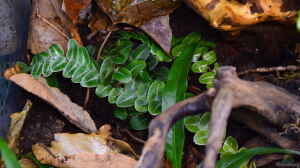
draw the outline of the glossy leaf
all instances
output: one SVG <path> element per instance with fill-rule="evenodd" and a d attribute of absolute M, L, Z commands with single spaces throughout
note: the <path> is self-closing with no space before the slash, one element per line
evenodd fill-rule
<path fill-rule="evenodd" d="M 0 139 L 0 144 L 1 158 L 4 162 L 6 168 L 21 168 L 21 167 L 18 161 L 16 156 L 9 148 L 7 144 L 3 138 L 1 136 Z"/>
<path fill-rule="evenodd" d="M 97 96 L 101 98 L 106 97 L 108 96 L 110 91 L 112 90 L 112 86 L 110 85 L 101 85 L 101 84 L 97 86 L 95 93 Z"/>
<path fill-rule="evenodd" d="M 227 137 L 220 152 L 222 154 L 236 154 L 234 153 L 238 152 L 239 148 L 238 150 L 238 144 L 236 139 L 230 136 L 228 137 Z"/>
<path fill-rule="evenodd" d="M 119 69 L 115 72 L 114 72 L 112 76 L 113 78 L 114 79 L 122 83 L 129 83 L 132 79 L 132 75 L 131 71 L 126 68 L 123 67 Z"/>
<path fill-rule="evenodd" d="M 137 130 L 144 130 L 148 128 L 149 122 L 149 121 L 145 116 L 141 115 L 136 115 L 138 116 L 134 116 L 130 119 L 129 123 L 132 129 Z"/>
<path fill-rule="evenodd" d="M 112 60 L 110 57 L 108 57 L 104 59 L 101 65 L 100 71 L 99 73 L 101 82 L 104 83 L 105 83 L 105 82 L 113 72 L 114 68 Z"/>
<path fill-rule="evenodd" d="M 202 61 L 195 62 L 192 66 L 192 71 L 196 73 L 204 73 L 208 71 L 209 69 L 209 62 L 204 60 L 200 60 Z"/>
<path fill-rule="evenodd" d="M 136 98 L 137 98 L 136 92 L 133 90 L 127 89 L 129 90 L 126 90 L 120 94 L 120 97 L 119 95 L 116 101 L 116 105 L 119 107 L 123 107 L 122 108 L 134 106 Z"/>
<path fill-rule="evenodd" d="M 207 64 L 212 64 L 216 62 L 217 59 L 216 54 L 214 51 L 210 51 L 208 52 L 203 55 L 203 60 L 207 61 L 209 63 Z"/>
<path fill-rule="evenodd" d="M 277 153 L 291 154 L 300 155 L 300 152 L 291 150 L 277 148 L 267 147 L 259 147 L 251 149 L 246 149 L 241 151 L 237 153 L 223 158 L 217 162 L 217 168 L 238 168 L 246 162 L 255 156 L 258 155 L 270 154 Z"/>
<path fill-rule="evenodd" d="M 183 47 L 183 49 L 179 56 L 177 56 L 172 66 L 168 76 L 168 80 L 165 88 L 163 92 L 162 103 L 162 111 L 164 111 L 169 107 L 173 105 L 177 102 L 184 99 L 185 93 L 187 89 L 187 80 L 188 74 L 192 60 L 194 50 L 196 46 L 193 42 L 199 40 L 199 36 L 194 38 L 194 35 L 188 35 L 188 38 L 183 39 L 182 43 L 186 43 L 186 47 Z M 176 123 L 170 131 L 167 139 L 166 146 L 166 153 L 167 159 L 171 161 L 172 167 L 177 168 L 181 168 L 185 135 L 184 134 L 184 124 L 182 119 Z"/>
<path fill-rule="evenodd" d="M 112 88 L 109 93 L 108 98 L 108 102 L 111 104 L 115 104 L 119 95 L 121 94 L 121 89 L 117 88 Z"/>
<path fill-rule="evenodd" d="M 215 75 L 217 75 L 213 72 L 209 72 L 202 74 L 199 78 L 199 82 L 202 84 L 208 84 L 213 83 L 214 78 L 215 80 Z"/>
<path fill-rule="evenodd" d="M 205 145 L 207 143 L 208 135 L 208 130 L 198 130 L 194 136 L 193 140 L 195 144 L 200 145 Z"/>
<path fill-rule="evenodd" d="M 119 119 L 122 120 L 126 120 L 128 116 L 127 110 L 125 109 L 117 108 L 119 109 L 114 110 L 113 113 L 114 117 Z"/>
<path fill-rule="evenodd" d="M 140 72 L 146 68 L 146 62 L 142 60 L 133 60 L 127 67 L 127 69 L 131 72 L 133 76 L 137 76 Z"/>
<path fill-rule="evenodd" d="M 150 55 L 150 49 L 146 44 L 142 44 L 140 45 L 133 51 L 132 56 L 133 59 L 143 60 L 147 60 L 147 59 Z"/>

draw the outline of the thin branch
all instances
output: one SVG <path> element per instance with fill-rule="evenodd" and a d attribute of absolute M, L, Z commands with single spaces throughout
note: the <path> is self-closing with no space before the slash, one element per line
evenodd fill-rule
<path fill-rule="evenodd" d="M 287 71 L 293 71 L 300 70 L 300 66 L 290 65 L 286 66 L 282 66 L 274 67 L 266 67 L 251 69 L 245 71 L 239 72 L 238 71 L 238 75 L 244 75 L 250 73 L 259 73 L 272 72 Z"/>
<path fill-rule="evenodd" d="M 100 60 L 102 52 L 105 46 L 105 45 L 107 42 L 112 33 L 112 31 L 109 31 L 101 45 L 98 51 L 96 59 L 97 61 Z"/>

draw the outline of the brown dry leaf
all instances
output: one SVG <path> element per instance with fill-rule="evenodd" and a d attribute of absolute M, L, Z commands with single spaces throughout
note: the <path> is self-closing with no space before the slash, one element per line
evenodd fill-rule
<path fill-rule="evenodd" d="M 18 73 L 11 76 L 4 76 L 7 78 L 11 81 L 15 83 L 29 92 L 34 94 L 38 96 L 54 106 L 55 107 L 72 123 L 86 132 L 93 132 L 97 131 L 96 127 L 94 122 L 87 111 L 86 111 L 80 106 L 72 102 L 68 96 L 64 94 L 57 88 L 51 87 L 49 86 L 44 78 L 34 79 L 31 75 L 23 73 Z"/>
<path fill-rule="evenodd" d="M 287 1 L 283 0 L 245 0 L 241 1 L 223 0 L 186 0 L 186 2 L 211 23 L 211 25 L 217 28 L 225 30 L 232 30 L 239 29 L 246 26 L 262 22 L 271 20 L 276 21 L 289 21 L 293 19 L 297 14 L 297 12 L 300 7 L 300 3 L 296 1 L 292 2 Z"/>
<path fill-rule="evenodd" d="M 153 19 L 149 21 L 140 27 L 145 32 L 160 45 L 165 52 L 169 53 L 171 49 L 172 31 L 172 30 L 169 23 L 169 16 L 167 15 L 165 16 L 161 16 Z"/>
<path fill-rule="evenodd" d="M 25 158 L 23 158 L 19 160 L 19 162 L 22 168 L 38 168 L 38 167 L 32 160 Z"/>
<path fill-rule="evenodd" d="M 62 46 L 65 50 L 67 48 L 67 44 L 69 36 L 69 34 L 67 30 L 63 27 L 56 13 L 49 0 L 33 0 L 32 3 L 32 13 L 30 27 L 28 43 L 28 47 L 34 55 L 35 54 L 45 51 L 53 44 L 58 44 Z"/>
<path fill-rule="evenodd" d="M 31 109 L 32 104 L 30 100 L 27 100 L 27 101 L 22 111 L 20 112 L 14 113 L 10 115 L 11 119 L 9 131 L 7 137 L 8 141 L 8 145 L 11 150 L 16 153 L 19 153 L 19 151 L 18 147 L 20 134 L 24 124 L 26 118 L 29 110 Z"/>
<path fill-rule="evenodd" d="M 109 136 L 111 134 L 106 131 L 104 134 L 101 130 L 98 133 L 86 134 L 79 133 L 75 134 L 63 133 L 55 134 L 55 141 L 51 141 L 51 149 L 45 146 L 40 144 L 33 145 L 32 150 L 34 154 L 39 161 L 44 164 L 48 164 L 53 165 L 57 167 L 70 168 L 81 168 L 85 167 L 92 168 L 133 168 L 136 164 L 137 161 L 125 155 L 119 153 L 113 149 L 109 145 L 110 143 Z M 104 126 L 107 127 L 107 125 Z"/>
<path fill-rule="evenodd" d="M 91 0 L 63 0 L 63 5 L 62 5 L 65 12 L 72 21 L 73 24 L 76 24 L 80 22 L 79 19 L 80 14 L 90 6 L 91 2 Z"/>
<path fill-rule="evenodd" d="M 111 20 L 114 24 L 121 23 L 126 23 L 138 27 L 144 24 L 152 19 L 156 17 L 163 16 L 170 14 L 174 9 L 178 7 L 180 1 L 176 0 L 121 0 L 116 1 L 112 0 L 97 0 L 97 3 L 100 8 L 109 16 Z"/>
<path fill-rule="evenodd" d="M 92 32 L 92 33 L 102 30 L 106 30 L 111 24 L 111 23 L 109 19 L 102 11 L 98 10 L 97 10 L 95 14 L 92 18 L 89 24 L 88 25 Z"/>

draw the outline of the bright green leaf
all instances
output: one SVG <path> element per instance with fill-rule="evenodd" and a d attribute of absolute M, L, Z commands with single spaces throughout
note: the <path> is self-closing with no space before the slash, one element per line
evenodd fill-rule
<path fill-rule="evenodd" d="M 203 60 L 207 61 L 209 63 L 207 64 L 212 64 L 216 62 L 217 59 L 216 54 L 214 51 L 210 51 L 208 52 L 203 55 Z"/>
<path fill-rule="evenodd" d="M 6 167 L 7 168 L 21 168 L 20 164 L 19 164 L 15 154 L 10 150 L 7 144 L 3 138 L 1 136 L 0 138 L 0 143 L 1 159 L 3 160 Z"/>
<path fill-rule="evenodd" d="M 204 73 L 208 71 L 209 69 L 209 62 L 204 60 L 203 60 L 196 62 L 192 64 L 192 71 L 196 73 Z"/>
<path fill-rule="evenodd" d="M 208 130 L 198 130 L 194 136 L 193 140 L 195 144 L 200 145 L 205 145 L 207 143 L 208 135 Z"/>
<path fill-rule="evenodd" d="M 117 70 L 117 71 L 113 73 L 112 78 L 122 83 L 129 83 L 132 79 L 132 75 L 131 71 L 126 68 L 123 67 Z"/>
<path fill-rule="evenodd" d="M 202 74 L 199 78 L 199 82 L 202 84 L 208 84 L 213 83 L 213 81 L 215 78 L 216 73 L 214 72 L 209 72 Z"/>

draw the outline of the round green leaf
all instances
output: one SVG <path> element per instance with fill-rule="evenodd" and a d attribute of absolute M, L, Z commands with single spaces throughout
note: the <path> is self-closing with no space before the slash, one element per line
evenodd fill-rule
<path fill-rule="evenodd" d="M 137 130 L 143 130 L 147 129 L 149 124 L 149 120 L 143 115 L 136 115 L 138 116 L 134 116 L 130 119 L 129 123 L 132 129 Z"/>
<path fill-rule="evenodd" d="M 199 129 L 198 127 L 200 119 L 200 115 L 195 115 L 193 116 L 188 116 L 184 118 L 184 123 L 186 128 L 191 132 L 196 133 Z"/>
<path fill-rule="evenodd" d="M 200 59 L 203 54 L 208 52 L 208 48 L 206 47 L 199 46 L 201 47 L 197 47 L 194 52 L 193 55 L 193 57 L 192 62 L 196 62 Z"/>
<path fill-rule="evenodd" d="M 234 154 L 238 152 L 239 151 L 238 147 L 238 143 L 236 139 L 231 136 L 227 137 L 220 152 L 223 153 L 230 154 Z"/>
<path fill-rule="evenodd" d="M 205 60 L 210 64 L 211 64 L 215 63 L 217 59 L 216 54 L 214 51 L 210 51 L 206 53 L 203 55 L 203 60 Z"/>
<path fill-rule="evenodd" d="M 113 78 L 114 79 L 122 83 L 129 83 L 132 79 L 132 75 L 131 71 L 126 68 L 123 67 L 119 69 L 115 72 L 114 72 L 112 76 Z"/>
<path fill-rule="evenodd" d="M 109 93 L 108 97 L 108 101 L 110 104 L 114 104 L 116 101 L 118 97 L 121 93 L 121 89 L 119 88 L 112 88 Z"/>
<path fill-rule="evenodd" d="M 127 69 L 131 71 L 132 75 L 135 76 L 139 74 L 139 72 L 140 72 L 146 68 L 146 62 L 142 60 L 133 60 L 127 67 Z"/>
<path fill-rule="evenodd" d="M 192 64 L 192 71 L 196 73 L 204 73 L 208 71 L 209 67 L 209 62 L 204 60 L 200 60 L 202 61 L 194 62 L 196 63 Z"/>
<path fill-rule="evenodd" d="M 128 110 L 119 108 L 113 111 L 113 115 L 114 117 L 119 119 L 122 120 L 126 120 L 128 116 L 128 115 L 127 111 Z"/>
<path fill-rule="evenodd" d="M 208 130 L 198 130 L 194 136 L 193 140 L 195 144 L 200 145 L 205 145 L 207 143 L 208 135 Z"/>
<path fill-rule="evenodd" d="M 148 103 L 146 99 L 146 97 L 142 97 L 137 99 L 136 98 L 134 106 L 136 110 L 136 111 L 141 112 L 147 112 L 148 108 Z"/>
<path fill-rule="evenodd" d="M 123 107 L 122 108 L 134 106 L 135 101 L 137 97 L 135 92 L 131 90 L 127 90 L 123 92 L 122 92 L 119 97 L 118 97 L 116 101 L 116 105 L 119 107 Z"/>
<path fill-rule="evenodd" d="M 199 78 L 199 82 L 202 84 L 208 84 L 213 83 L 214 78 L 215 80 L 215 74 L 216 76 L 215 72 L 209 72 L 202 74 Z"/>
<path fill-rule="evenodd" d="M 110 85 L 98 85 L 95 92 L 96 95 L 101 98 L 108 96 L 110 91 L 112 90 L 112 86 Z"/>

